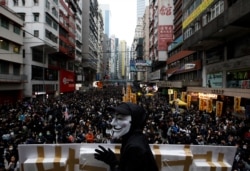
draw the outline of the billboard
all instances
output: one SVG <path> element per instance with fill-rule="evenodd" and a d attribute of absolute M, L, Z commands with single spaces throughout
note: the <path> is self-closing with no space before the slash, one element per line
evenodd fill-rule
<path fill-rule="evenodd" d="M 146 60 L 130 60 L 130 72 L 145 72 L 147 71 L 146 67 L 151 66 L 151 62 L 147 62 Z"/>
<path fill-rule="evenodd" d="M 75 91 L 75 73 L 73 72 L 68 71 L 64 70 L 60 70 L 60 93 L 68 92 L 72 92 Z"/>
<path fill-rule="evenodd" d="M 182 25 L 183 29 L 184 29 L 195 19 L 210 6 L 214 1 L 215 0 L 203 0 L 203 1 L 190 15 L 185 19 L 184 20 Z"/>
<path fill-rule="evenodd" d="M 159 19 L 158 30 L 158 45 L 157 49 L 160 51 L 167 51 L 167 47 L 173 40 L 173 23 L 174 15 L 173 11 L 174 7 L 173 4 L 173 0 L 160 0 L 159 2 L 158 15 Z M 160 57 L 158 58 L 163 58 L 164 60 L 164 57 Z"/>

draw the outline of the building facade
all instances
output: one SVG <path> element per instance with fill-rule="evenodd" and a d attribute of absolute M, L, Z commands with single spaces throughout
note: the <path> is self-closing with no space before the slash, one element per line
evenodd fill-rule
<path fill-rule="evenodd" d="M 75 32 L 76 28 L 75 21 L 76 19 L 75 14 L 81 10 L 76 2 L 77 1 L 51 0 L 45 1 L 6 1 L 6 5 L 18 14 L 24 22 L 23 33 L 23 45 L 24 72 L 28 77 L 27 81 L 24 86 L 24 97 L 46 101 L 47 98 L 56 96 L 60 93 L 75 92 L 75 70 L 74 65 L 76 57 L 76 45 L 75 41 L 76 37 Z M 78 59 L 80 53 L 78 51 Z M 80 48 L 77 49 L 81 51 Z"/>
<path fill-rule="evenodd" d="M 149 57 L 151 61 L 152 59 L 152 71 L 150 75 L 151 81 L 153 82 L 167 79 L 166 74 L 166 70 L 167 52 L 167 48 L 169 44 L 173 41 L 173 26 L 174 12 L 173 0 L 150 0 L 149 3 L 149 9 L 150 13 L 149 18 L 150 22 L 149 29 Z"/>
<path fill-rule="evenodd" d="M 228 1 L 230 0 L 220 0 L 218 1 L 211 0 L 207 1 L 200 1 L 186 2 L 183 4 L 184 14 L 183 12 L 184 19 L 182 25 L 183 29 L 184 49 L 193 50 L 202 55 L 202 86 L 198 88 L 193 86 L 187 87 L 187 91 L 194 96 L 198 93 L 209 94 L 214 94 L 219 97 L 215 100 L 223 103 L 223 113 L 228 111 L 240 115 L 249 115 L 249 111 L 246 111 L 250 104 L 249 97 L 250 97 L 249 70 L 250 63 L 249 62 L 250 57 L 249 48 L 249 38 L 250 34 L 249 30 L 250 6 L 250 2 L 246 0 Z"/>
<path fill-rule="evenodd" d="M 98 1 L 96 0 L 87 0 L 82 2 L 82 55 L 83 56 L 82 61 L 84 77 L 83 82 L 86 86 L 90 86 L 94 80 L 96 80 L 97 69 L 98 53 L 99 53 L 98 46 L 98 18 L 99 14 L 98 9 Z"/>
<path fill-rule="evenodd" d="M 137 19 L 140 18 L 142 18 L 144 15 L 145 9 L 147 5 L 148 7 L 149 1 L 147 0 L 137 0 Z"/>
<path fill-rule="evenodd" d="M 168 97 L 172 100 L 175 93 L 176 94 L 180 95 L 183 91 L 186 91 L 187 86 L 201 86 L 202 81 L 201 80 L 202 67 L 201 62 L 201 54 L 196 52 L 195 50 L 188 50 L 183 48 L 182 19 L 183 17 L 182 0 L 177 0 L 174 4 L 174 28 L 175 28 L 173 32 L 174 36 L 174 40 L 168 44 L 168 51 L 167 68 L 166 73 L 167 81 L 158 83 L 161 89 L 161 91 L 166 93 L 168 91 L 165 89 L 172 89 L 174 93 Z"/>
<path fill-rule="evenodd" d="M 111 27 L 110 29 L 111 23 L 111 15 L 110 6 L 107 4 L 100 4 L 99 7 L 101 10 L 103 18 L 104 26 L 104 34 L 108 35 L 109 38 L 110 36 L 111 31 L 110 33 L 110 31 Z"/>
<path fill-rule="evenodd" d="M 24 72 L 23 43 L 23 20 L 11 10 L 7 7 L 5 2 L 2 2 L 0 9 L 0 49 L 0 95 L 1 93 L 0 100 L 0 104 L 6 104 L 15 102 L 22 99 L 24 95 L 23 96 L 24 85 L 27 80 L 27 76 Z"/>

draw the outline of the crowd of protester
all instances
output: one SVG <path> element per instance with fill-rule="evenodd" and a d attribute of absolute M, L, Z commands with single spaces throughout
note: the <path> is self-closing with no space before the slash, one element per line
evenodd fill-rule
<path fill-rule="evenodd" d="M 60 143 L 112 143 L 113 141 L 110 136 L 111 122 L 112 117 L 106 110 L 106 106 L 115 106 L 122 102 L 122 86 L 116 86 L 111 88 L 107 87 L 103 89 L 92 89 L 86 92 L 77 92 L 70 94 L 65 94 L 53 99 L 46 99 L 46 101 L 38 100 L 20 101 L 13 104 L 0 104 L 0 155 L 0 170 L 17 170 L 18 166 L 18 144 L 37 144 Z M 206 145 L 237 146 L 237 152 L 235 156 L 232 171 L 250 171 L 250 123 L 248 118 L 241 118 L 234 116 L 228 111 L 224 113 L 221 117 L 217 117 L 214 113 L 208 113 L 201 111 L 195 106 L 190 109 L 186 109 L 181 113 L 177 111 L 173 112 L 172 107 L 169 103 L 166 96 L 153 96 L 149 97 L 143 95 L 137 98 L 137 103 L 145 108 L 148 114 L 148 120 L 143 132 L 148 138 L 149 143 L 154 144 L 183 144 Z"/>

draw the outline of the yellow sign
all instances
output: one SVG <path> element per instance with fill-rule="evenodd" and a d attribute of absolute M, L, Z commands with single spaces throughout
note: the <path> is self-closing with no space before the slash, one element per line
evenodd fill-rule
<path fill-rule="evenodd" d="M 220 117 L 222 114 L 223 102 L 219 101 L 216 101 L 216 116 Z"/>
<path fill-rule="evenodd" d="M 203 0 L 203 1 L 190 15 L 184 20 L 182 26 L 184 30 L 195 18 L 196 18 L 211 5 L 214 0 Z"/>

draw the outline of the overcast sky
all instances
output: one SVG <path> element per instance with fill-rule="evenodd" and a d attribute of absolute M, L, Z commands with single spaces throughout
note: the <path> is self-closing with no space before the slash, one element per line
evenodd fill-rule
<path fill-rule="evenodd" d="M 131 46 L 134 36 L 135 29 L 136 25 L 136 6 L 137 0 L 98 0 L 99 4 L 108 4 L 110 5 L 111 15 L 111 35 L 113 34 L 120 40 L 124 40 L 126 41 L 128 46 Z"/>

